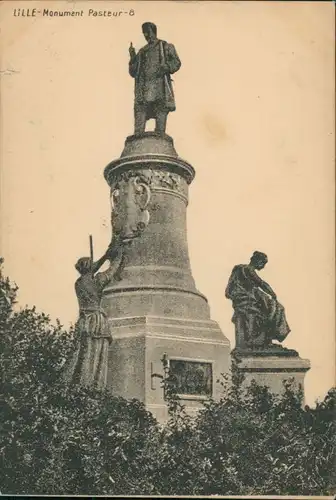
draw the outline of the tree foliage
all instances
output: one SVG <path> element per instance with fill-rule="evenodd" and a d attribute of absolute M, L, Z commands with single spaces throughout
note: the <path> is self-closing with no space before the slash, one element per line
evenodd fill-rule
<path fill-rule="evenodd" d="M 169 421 L 162 427 L 138 400 L 126 401 L 109 393 L 63 383 L 61 375 L 64 362 L 76 346 L 74 331 L 66 332 L 60 324 L 52 325 L 49 317 L 33 308 L 16 308 L 17 287 L 1 274 L 0 279 L 0 490 L 4 494 L 197 495 L 223 495 L 274 494 L 327 495 L 336 493 L 334 469 L 336 445 L 335 420 L 335 389 L 330 390 L 324 400 L 313 408 L 301 407 L 300 395 L 293 392 L 289 382 L 282 398 L 277 398 L 265 388 L 252 384 L 247 391 L 243 391 L 240 373 L 233 363 L 231 384 L 228 379 L 223 381 L 223 398 L 219 401 L 208 401 L 193 420 L 188 414 L 175 392 L 173 381 L 168 372 L 163 384 L 169 411 Z"/>

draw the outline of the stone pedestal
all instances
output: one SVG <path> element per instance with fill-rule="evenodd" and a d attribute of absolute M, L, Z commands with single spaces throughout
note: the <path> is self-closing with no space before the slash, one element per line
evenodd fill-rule
<path fill-rule="evenodd" d="M 192 410 L 199 405 L 209 392 L 216 397 L 218 391 L 216 381 L 222 372 L 227 372 L 229 368 L 229 342 L 215 322 L 211 320 L 207 299 L 197 290 L 190 268 L 186 230 L 186 209 L 188 202 L 188 187 L 195 175 L 194 167 L 177 156 L 172 138 L 148 132 L 141 137 L 129 136 L 120 158 L 110 163 L 103 172 L 110 187 L 112 196 L 121 179 L 136 176 L 146 179 L 150 192 L 150 200 L 146 207 L 150 217 L 148 226 L 140 237 L 134 240 L 130 248 L 127 263 L 122 275 L 122 280 L 112 286 L 106 288 L 102 305 L 109 319 L 113 338 L 110 351 L 109 386 L 115 394 L 128 398 L 139 398 L 162 421 L 167 417 L 159 376 L 163 375 L 162 357 L 165 353 L 169 362 L 180 371 L 181 386 L 189 393 L 184 395 L 184 403 Z M 204 381 L 197 386 L 195 377 Z"/>
<path fill-rule="evenodd" d="M 270 391 L 275 394 L 282 394 L 284 390 L 284 381 L 292 379 L 293 383 L 293 389 L 296 390 L 300 389 L 304 392 L 304 380 L 306 372 L 310 369 L 310 364 L 309 360 L 303 359 L 298 356 L 283 356 L 269 355 L 257 356 L 247 355 L 240 358 L 241 360 L 238 365 L 239 369 L 245 376 L 244 383 L 245 386 L 250 385 L 253 379 L 259 385 L 269 387 Z"/>

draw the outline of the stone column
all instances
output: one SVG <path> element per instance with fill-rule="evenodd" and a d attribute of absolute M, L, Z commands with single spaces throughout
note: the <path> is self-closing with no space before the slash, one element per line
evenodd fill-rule
<path fill-rule="evenodd" d="M 186 212 L 188 201 L 188 187 L 195 175 L 193 167 L 177 155 L 172 138 L 148 132 L 140 137 L 131 136 L 126 139 L 125 146 L 120 158 L 110 163 L 106 168 L 104 174 L 111 190 L 111 197 L 122 179 L 139 176 L 147 180 L 150 196 L 148 205 L 149 223 L 141 236 L 135 239 L 130 247 L 128 257 L 121 281 L 106 289 L 103 300 L 103 306 L 109 318 L 113 339 L 110 352 L 109 385 L 114 393 L 127 398 L 139 398 L 161 421 L 166 419 L 166 409 L 159 377 L 163 375 L 162 358 L 165 354 L 171 367 L 178 367 L 181 386 L 186 393 L 182 396 L 190 409 L 197 408 L 207 395 L 219 396 L 219 385 L 215 383 L 222 373 L 229 370 L 230 345 L 228 340 L 221 331 L 217 323 L 211 320 L 209 307 L 206 297 L 196 289 L 190 266 L 187 241 Z M 197 386 L 195 377 L 202 380 Z"/>

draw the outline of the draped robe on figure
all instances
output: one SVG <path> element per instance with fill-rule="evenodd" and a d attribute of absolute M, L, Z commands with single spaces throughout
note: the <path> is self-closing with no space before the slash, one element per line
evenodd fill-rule
<path fill-rule="evenodd" d="M 258 281 L 262 281 L 248 265 L 236 265 L 232 271 L 226 291 L 226 297 L 232 300 L 234 311 L 232 322 L 237 325 L 238 318 L 242 320 L 244 325 L 244 334 L 246 343 L 258 347 L 267 346 L 274 339 L 281 342 L 285 339 L 290 331 L 286 318 L 284 307 L 267 293 L 258 285 Z M 254 322 L 253 332 L 248 332 L 248 324 L 251 323 L 251 318 Z"/>
<path fill-rule="evenodd" d="M 79 318 L 76 325 L 76 329 L 80 337 L 80 342 L 79 346 L 65 367 L 65 380 L 87 386 L 92 385 L 101 389 L 106 387 L 108 363 L 108 356 L 109 346 L 112 340 L 106 316 L 100 306 L 103 290 L 110 281 L 111 277 L 107 272 L 102 272 L 94 276 L 90 273 L 80 276 L 75 283 L 75 289 L 79 305 Z"/>

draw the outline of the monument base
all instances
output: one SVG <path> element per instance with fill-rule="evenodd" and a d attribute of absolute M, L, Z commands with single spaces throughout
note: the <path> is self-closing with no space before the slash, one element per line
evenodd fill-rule
<path fill-rule="evenodd" d="M 265 356 L 254 356 L 241 356 L 238 365 L 238 370 L 244 374 L 245 378 L 243 383 L 245 387 L 250 385 L 253 379 L 259 386 L 267 386 L 273 394 L 281 395 L 284 391 L 284 382 L 291 380 L 293 383 L 293 390 L 304 390 L 304 378 L 306 373 L 310 368 L 310 364 L 309 360 L 303 359 L 297 356 L 277 356 L 273 355 Z"/>
<path fill-rule="evenodd" d="M 128 249 L 119 281 L 115 281 L 105 288 L 101 306 L 108 317 L 113 340 L 109 354 L 108 386 L 114 394 L 127 399 L 137 398 L 163 423 L 168 419 L 167 403 L 162 385 L 163 379 L 167 374 L 164 369 L 164 359 L 169 369 L 169 375 L 173 374 L 179 396 L 190 414 L 202 406 L 202 401 L 211 397 L 218 398 L 221 386 L 215 382 L 229 370 L 230 354 L 229 341 L 221 331 L 217 323 L 211 320 L 209 304 L 205 296 L 197 290 L 192 274 L 188 251 L 186 210 L 188 205 L 189 187 L 195 175 L 195 170 L 190 164 L 177 155 L 172 137 L 147 132 L 140 136 L 128 136 L 120 158 L 114 160 L 105 168 L 104 175 L 110 187 L 112 213 L 111 218 L 113 229 L 120 234 L 135 233 L 144 211 L 147 215 L 145 228 L 139 237 L 135 237 Z"/>
<path fill-rule="evenodd" d="M 221 396 L 221 389 L 217 381 L 224 372 L 228 372 L 229 354 L 230 347 L 229 342 L 223 334 L 216 322 L 209 320 L 195 320 L 172 317 L 140 316 L 134 317 L 109 319 L 113 340 L 110 348 L 108 386 L 114 394 L 129 399 L 135 398 L 141 400 L 161 424 L 168 420 L 167 405 L 162 385 L 162 381 L 165 375 L 164 371 L 163 358 L 167 360 L 170 372 L 175 377 L 177 390 L 182 403 L 186 408 L 187 412 L 192 414 L 202 407 L 202 402 L 210 397 L 217 399 Z"/>

